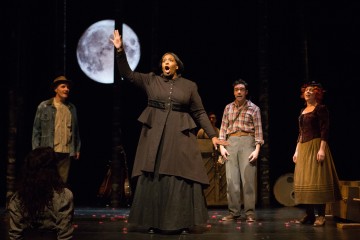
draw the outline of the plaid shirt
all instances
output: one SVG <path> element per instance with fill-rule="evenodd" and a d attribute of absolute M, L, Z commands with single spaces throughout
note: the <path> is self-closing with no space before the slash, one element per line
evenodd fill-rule
<path fill-rule="evenodd" d="M 243 107 L 237 106 L 235 102 L 233 102 L 227 105 L 224 110 L 220 131 L 219 138 L 225 140 L 230 135 L 228 134 L 234 133 L 239 131 L 253 133 L 255 134 L 255 145 L 258 144 L 262 145 L 264 142 L 263 137 L 261 117 L 260 108 L 249 100 L 247 100 Z"/>

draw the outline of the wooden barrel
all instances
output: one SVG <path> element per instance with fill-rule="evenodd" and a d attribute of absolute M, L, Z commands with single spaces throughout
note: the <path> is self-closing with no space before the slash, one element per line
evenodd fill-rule
<path fill-rule="evenodd" d="M 277 201 L 281 204 L 285 206 L 294 206 L 298 204 L 295 204 L 294 188 L 293 183 L 294 185 L 294 174 L 292 173 L 288 173 L 279 177 L 276 182 L 274 186 L 274 194 Z"/>

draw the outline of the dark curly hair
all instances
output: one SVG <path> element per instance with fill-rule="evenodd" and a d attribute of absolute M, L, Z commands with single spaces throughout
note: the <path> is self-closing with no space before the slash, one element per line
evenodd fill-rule
<path fill-rule="evenodd" d="M 18 188 L 17 190 L 19 198 L 21 202 L 21 208 L 30 221 L 36 220 L 37 216 L 43 212 L 46 206 L 50 206 L 53 198 L 54 191 L 59 192 L 64 191 L 65 185 L 60 176 L 56 164 L 56 156 L 52 147 L 40 147 L 31 151 L 26 157 L 22 169 L 22 174 L 18 183 Z"/>

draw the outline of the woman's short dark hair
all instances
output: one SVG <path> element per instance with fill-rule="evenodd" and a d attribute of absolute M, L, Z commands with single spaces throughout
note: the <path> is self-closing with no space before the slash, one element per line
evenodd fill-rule
<path fill-rule="evenodd" d="M 175 53 L 171 52 L 168 52 L 164 53 L 160 60 L 159 66 L 161 70 L 162 65 L 162 61 L 165 55 L 169 54 L 173 56 L 178 66 L 177 74 L 182 74 L 184 70 L 184 65 L 182 61 L 180 59 Z"/>

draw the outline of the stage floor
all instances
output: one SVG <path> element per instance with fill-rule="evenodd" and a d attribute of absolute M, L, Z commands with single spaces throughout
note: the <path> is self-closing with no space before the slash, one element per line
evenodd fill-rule
<path fill-rule="evenodd" d="M 247 223 L 242 219 L 235 222 L 222 222 L 221 217 L 227 214 L 226 208 L 209 208 L 209 214 L 210 218 L 207 224 L 201 228 L 194 229 L 187 235 L 178 235 L 148 234 L 146 230 L 139 232 L 134 232 L 128 225 L 127 220 L 129 208 L 118 209 L 114 209 L 110 208 L 76 208 L 74 222 L 75 229 L 74 236 L 74 240 L 132 240 L 155 239 L 164 239 L 169 240 L 173 239 L 202 240 L 231 240 L 240 239 L 265 240 L 269 239 L 284 240 L 355 240 L 360 239 L 360 228 L 338 228 L 337 223 L 346 222 L 346 220 L 337 219 L 332 216 L 326 216 L 327 221 L 324 227 L 314 227 L 310 225 L 303 225 L 295 223 L 295 220 L 303 216 L 304 212 L 300 207 L 283 207 L 267 209 L 257 209 L 257 221 L 253 223 Z M 7 239 L 6 219 L 6 212 L 2 209 L 1 214 L 0 239 Z"/>

